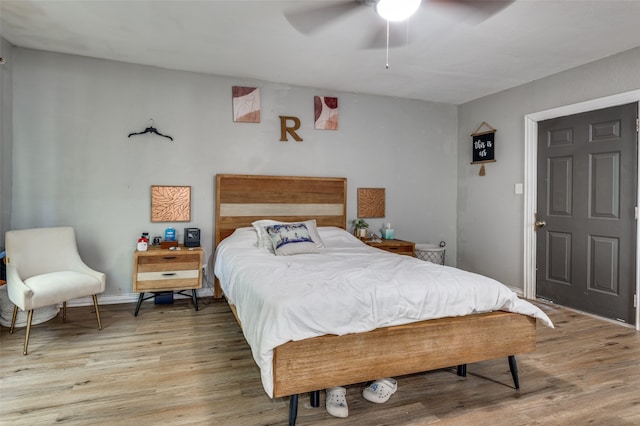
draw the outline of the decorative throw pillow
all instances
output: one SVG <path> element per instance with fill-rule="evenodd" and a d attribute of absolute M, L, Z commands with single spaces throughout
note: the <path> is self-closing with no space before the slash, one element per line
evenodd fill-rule
<path fill-rule="evenodd" d="M 315 219 L 308 220 L 303 222 L 284 222 L 267 219 L 259 220 L 252 223 L 253 228 L 256 230 L 258 236 L 257 247 L 262 247 L 273 251 L 273 245 L 271 240 L 265 231 L 265 227 L 268 226 L 278 224 L 303 224 L 306 226 L 310 236 L 316 247 L 321 248 L 326 247 L 319 235 Z"/>
<path fill-rule="evenodd" d="M 311 237 L 305 224 L 300 223 L 298 224 L 276 224 L 268 226 L 264 228 L 268 236 L 271 241 L 276 255 L 292 255 L 299 254 L 320 253 Z"/>

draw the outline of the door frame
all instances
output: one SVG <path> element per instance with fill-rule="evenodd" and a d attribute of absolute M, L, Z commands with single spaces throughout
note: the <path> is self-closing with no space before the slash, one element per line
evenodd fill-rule
<path fill-rule="evenodd" d="M 525 115 L 524 120 L 525 133 L 524 138 L 525 145 L 524 160 L 524 286 L 524 298 L 536 300 L 536 234 L 534 230 L 534 226 L 537 201 L 537 162 L 538 122 L 544 120 L 621 105 L 637 102 L 640 112 L 640 89 L 619 94 L 559 107 Z M 640 306 L 638 306 L 638 295 L 640 295 L 640 227 L 636 217 L 636 269 L 635 273 L 636 279 L 635 292 L 636 296 L 635 325 L 636 330 L 640 330 Z M 640 204 L 640 172 L 639 170 L 637 188 L 637 203 Z M 638 152 L 637 165 L 640 166 L 640 148 Z"/>

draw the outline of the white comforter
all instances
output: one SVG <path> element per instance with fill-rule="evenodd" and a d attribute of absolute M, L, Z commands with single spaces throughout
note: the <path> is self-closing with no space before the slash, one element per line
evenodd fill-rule
<path fill-rule="evenodd" d="M 319 227 L 319 233 L 326 247 L 320 249 L 320 254 L 302 254 L 291 256 L 276 256 L 266 249 L 256 247 L 257 235 L 253 228 L 241 228 L 223 241 L 216 250 L 215 273 L 229 302 L 235 305 L 246 339 L 251 347 L 254 359 L 260 368 L 263 386 L 268 396 L 273 397 L 272 358 L 274 348 L 291 340 L 300 340 L 327 334 L 343 334 L 369 331 L 377 328 L 430 319 L 501 310 L 525 314 L 539 319 L 552 328 L 552 322 L 540 309 L 526 301 L 519 299 L 513 291 L 493 279 L 454 268 L 434 264 L 410 257 L 397 255 L 367 246 L 341 228 Z"/>

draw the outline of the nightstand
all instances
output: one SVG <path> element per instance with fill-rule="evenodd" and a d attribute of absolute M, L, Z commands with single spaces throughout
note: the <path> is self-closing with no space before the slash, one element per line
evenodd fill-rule
<path fill-rule="evenodd" d="M 413 242 L 395 239 L 391 240 L 386 240 L 384 239 L 379 242 L 375 242 L 370 240 L 364 241 L 367 245 L 381 249 L 390 252 L 402 255 L 414 256 L 415 243 Z"/>
<path fill-rule="evenodd" d="M 198 310 L 196 289 L 202 288 L 202 263 L 203 251 L 201 247 L 193 248 L 187 248 L 181 245 L 179 250 L 171 250 L 153 246 L 146 251 L 136 251 L 134 255 L 133 284 L 133 292 L 140 292 L 134 315 L 138 315 L 142 301 L 159 294 L 166 293 L 176 293 L 190 296 L 182 292 L 190 289 L 195 310 Z M 154 294 L 145 298 L 145 292 Z"/>

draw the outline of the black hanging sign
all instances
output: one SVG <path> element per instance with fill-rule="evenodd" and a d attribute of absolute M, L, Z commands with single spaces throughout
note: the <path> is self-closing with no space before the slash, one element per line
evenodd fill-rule
<path fill-rule="evenodd" d="M 497 130 L 484 121 L 472 135 L 472 164 L 495 162 L 495 134 Z M 480 171 L 480 175 L 484 177 L 484 164 Z M 482 130 L 485 125 L 489 130 L 482 131 Z"/>
<path fill-rule="evenodd" d="M 473 136 L 473 163 L 486 162 L 491 161 L 495 161 L 494 142 L 495 144 L 495 132 L 485 134 Z"/>

